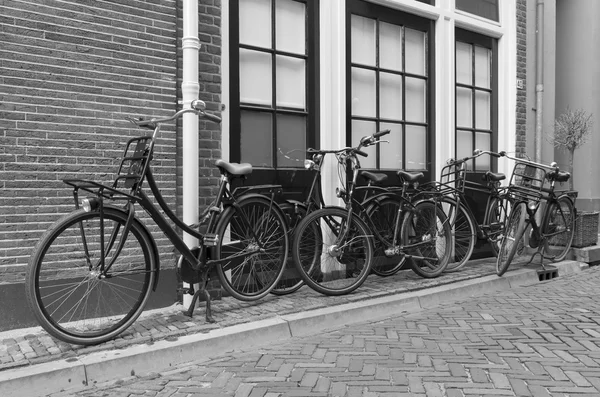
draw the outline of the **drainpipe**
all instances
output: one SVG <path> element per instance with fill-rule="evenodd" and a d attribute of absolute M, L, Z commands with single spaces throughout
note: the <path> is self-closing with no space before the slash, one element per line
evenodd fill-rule
<path fill-rule="evenodd" d="M 536 33 L 536 111 L 535 139 L 534 141 L 535 151 L 535 162 L 542 162 L 542 155 L 543 113 L 543 93 L 544 89 L 543 80 L 544 63 L 543 44 L 544 26 L 543 22 L 544 18 L 544 0 L 537 0 L 536 7 L 536 22 L 537 26 Z"/>
<path fill-rule="evenodd" d="M 198 153 L 198 116 L 192 113 L 187 113 L 182 116 L 183 144 L 182 160 L 183 166 L 182 170 L 183 190 L 183 222 L 189 225 L 197 223 L 199 200 L 198 194 L 199 178 L 198 170 L 199 166 Z M 182 98 L 184 107 L 189 106 L 192 100 L 198 99 L 199 90 L 198 73 L 198 55 L 200 47 L 198 36 L 198 0 L 183 0 L 183 26 L 182 49 L 183 64 L 182 71 Z M 192 248 L 198 246 L 199 240 L 184 232 L 184 241 L 188 247 Z M 183 305 L 186 310 L 191 303 L 192 296 L 184 293 Z M 184 288 L 190 287 L 185 282 Z"/>

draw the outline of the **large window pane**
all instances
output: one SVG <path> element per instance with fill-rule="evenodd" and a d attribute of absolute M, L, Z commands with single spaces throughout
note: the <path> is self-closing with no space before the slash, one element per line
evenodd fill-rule
<path fill-rule="evenodd" d="M 244 111 L 241 114 L 241 161 L 249 163 L 256 167 L 273 167 L 272 156 L 272 144 L 273 140 L 272 131 L 272 124 L 271 115 L 267 113 Z"/>
<path fill-rule="evenodd" d="M 240 0 L 239 9 L 240 20 L 239 25 L 239 36 L 240 44 L 245 44 L 257 46 L 265 48 L 271 48 L 271 0 Z"/>
<path fill-rule="evenodd" d="M 351 22 L 352 62 L 371 66 L 375 66 L 376 60 L 375 21 L 376 20 L 355 15 L 351 15 Z"/>
<path fill-rule="evenodd" d="M 374 134 L 376 132 L 376 124 L 373 122 L 358 120 L 352 120 L 352 142 L 349 144 L 354 147 L 358 145 L 362 137 Z M 368 157 L 358 157 L 362 168 L 376 168 L 376 145 L 374 145 L 361 149 L 368 154 Z"/>
<path fill-rule="evenodd" d="M 390 134 L 384 136 L 382 139 L 390 142 L 388 143 L 379 143 L 380 151 L 380 168 L 383 169 L 399 170 L 403 168 L 402 157 L 403 150 L 402 145 L 402 124 L 384 123 L 380 123 L 380 129 L 383 130 L 390 129 Z"/>
<path fill-rule="evenodd" d="M 380 67 L 397 71 L 402 71 L 402 29 L 400 26 L 387 23 L 381 22 L 379 26 L 379 35 L 380 39 L 379 46 Z"/>
<path fill-rule="evenodd" d="M 461 158 L 468 157 L 472 155 L 474 149 L 472 146 L 472 138 L 473 136 L 471 131 L 464 131 L 458 130 L 456 136 L 457 137 L 456 148 L 457 158 Z M 470 170 L 471 164 L 469 162 L 467 165 Z"/>
<path fill-rule="evenodd" d="M 305 4 L 296 1 L 286 0 L 276 0 L 276 46 L 277 50 L 290 52 L 298 54 L 305 54 Z"/>
<path fill-rule="evenodd" d="M 402 120 L 402 76 L 393 74 L 385 73 L 381 72 L 380 75 L 380 117 L 389 119 Z"/>
<path fill-rule="evenodd" d="M 489 49 L 477 46 L 475 46 L 475 85 L 479 87 L 486 88 L 490 88 L 491 84 L 491 59 L 492 53 Z"/>
<path fill-rule="evenodd" d="M 469 89 L 458 87 L 456 89 L 456 125 L 460 127 L 472 127 L 472 91 Z"/>
<path fill-rule="evenodd" d="M 491 133 L 485 133 L 477 132 L 475 135 L 475 149 L 480 149 L 486 151 L 491 151 Z M 491 169 L 491 159 L 489 155 L 483 155 L 475 159 L 475 167 L 477 171 L 487 171 Z"/>
<path fill-rule="evenodd" d="M 425 44 L 426 34 L 423 32 L 405 28 L 405 41 L 406 51 L 405 68 L 406 72 L 426 76 L 426 50 Z"/>
<path fill-rule="evenodd" d="M 306 84 L 305 83 L 305 60 L 283 56 L 277 56 L 276 58 L 277 106 L 305 109 L 306 104 L 305 97 Z"/>
<path fill-rule="evenodd" d="M 475 107 L 476 115 L 475 119 L 476 125 L 474 126 L 478 129 L 490 129 L 491 123 L 490 117 L 491 101 L 491 97 L 490 93 L 481 91 L 475 91 Z"/>
<path fill-rule="evenodd" d="M 306 118 L 301 116 L 277 115 L 277 140 L 278 144 L 277 157 L 277 161 L 278 167 L 292 167 L 296 168 L 303 167 L 303 161 L 306 156 Z"/>
<path fill-rule="evenodd" d="M 498 4 L 499 0 L 456 0 L 456 8 L 467 12 L 476 15 L 495 21 L 499 22 L 499 17 Z"/>
<path fill-rule="evenodd" d="M 271 106 L 272 101 L 272 78 L 271 55 L 266 53 L 244 49 L 240 49 L 240 102 L 246 103 Z"/>
<path fill-rule="evenodd" d="M 376 114 L 376 80 L 374 71 L 357 68 L 352 68 L 352 115 L 361 116 L 374 117 Z"/>
<path fill-rule="evenodd" d="M 472 85 L 472 45 L 460 42 L 456 42 L 456 82 L 461 84 L 465 84 Z"/>
<path fill-rule="evenodd" d="M 406 87 L 405 88 L 406 101 L 405 105 L 406 111 L 405 119 L 408 121 L 422 122 L 426 122 L 426 81 L 422 79 L 412 78 L 407 77 L 405 80 Z"/>
<path fill-rule="evenodd" d="M 427 168 L 426 156 L 427 140 L 426 127 L 406 125 L 406 170 L 426 170 Z"/>

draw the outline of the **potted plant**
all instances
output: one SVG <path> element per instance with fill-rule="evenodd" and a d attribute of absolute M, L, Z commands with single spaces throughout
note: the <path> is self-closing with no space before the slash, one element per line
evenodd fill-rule
<path fill-rule="evenodd" d="M 554 126 L 554 135 L 551 140 L 555 147 L 566 152 L 568 156 L 568 165 L 571 176 L 569 180 L 569 190 L 573 190 L 574 182 L 574 152 L 580 147 L 585 144 L 590 134 L 593 121 L 591 114 L 582 109 L 572 110 L 568 107 L 566 111 L 559 116 L 555 121 Z M 575 235 L 572 246 L 577 247 L 583 247 L 596 244 L 598 235 L 598 212 L 577 212 Z"/>

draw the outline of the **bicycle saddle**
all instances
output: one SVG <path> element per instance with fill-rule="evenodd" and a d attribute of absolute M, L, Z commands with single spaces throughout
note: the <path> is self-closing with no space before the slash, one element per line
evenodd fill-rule
<path fill-rule="evenodd" d="M 506 178 L 505 174 L 501 173 L 494 173 L 490 171 L 487 171 L 483 176 L 483 180 L 488 181 L 500 181 L 505 179 Z"/>
<path fill-rule="evenodd" d="M 219 168 L 221 172 L 225 171 L 230 174 L 240 176 L 250 174 L 252 171 L 252 165 L 248 163 L 230 163 L 225 161 L 221 159 L 215 160 L 215 166 Z"/>
<path fill-rule="evenodd" d="M 424 174 L 421 172 L 416 172 L 412 173 L 401 170 L 396 172 L 401 181 L 405 181 L 411 183 L 416 182 L 423 178 Z"/>
<path fill-rule="evenodd" d="M 375 183 L 379 183 L 384 181 L 388 178 L 386 174 L 378 173 L 374 173 L 367 171 L 361 171 L 360 174 L 363 178 L 369 181 L 371 181 Z"/>

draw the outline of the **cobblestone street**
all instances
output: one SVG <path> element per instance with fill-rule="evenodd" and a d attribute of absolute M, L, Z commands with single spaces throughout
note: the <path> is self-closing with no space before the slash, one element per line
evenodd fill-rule
<path fill-rule="evenodd" d="M 593 267 L 588 270 L 530 286 L 513 289 L 410 313 L 383 321 L 353 325 L 314 337 L 301 338 L 243 351 L 236 351 L 202 362 L 188 364 L 148 377 L 123 379 L 97 387 L 56 394 L 52 396 L 225 396 L 248 397 L 319 396 L 450 396 L 600 396 L 600 306 L 597 297 L 600 281 L 600 267 Z"/>

